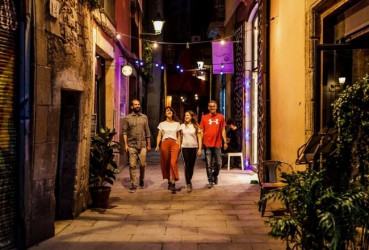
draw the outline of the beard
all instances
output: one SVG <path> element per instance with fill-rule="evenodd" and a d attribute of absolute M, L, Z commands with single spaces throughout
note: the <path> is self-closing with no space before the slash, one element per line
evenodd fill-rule
<path fill-rule="evenodd" d="M 139 113 L 140 111 L 140 107 L 135 107 L 137 108 L 133 108 L 133 110 L 135 113 Z"/>

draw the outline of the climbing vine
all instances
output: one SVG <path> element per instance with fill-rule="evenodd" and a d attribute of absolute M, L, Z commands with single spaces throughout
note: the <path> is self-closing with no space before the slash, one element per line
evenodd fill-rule
<path fill-rule="evenodd" d="M 147 82 L 151 82 L 152 80 L 152 75 L 153 57 L 153 50 L 152 43 L 147 41 L 144 41 L 143 44 L 143 58 L 145 65 L 142 71 L 143 74 Z"/>
<path fill-rule="evenodd" d="M 333 107 L 333 118 L 335 122 L 338 135 L 336 145 L 336 159 L 340 159 L 336 163 L 342 168 L 346 168 L 350 183 L 360 184 L 364 186 L 369 186 L 369 76 L 367 75 L 352 85 L 343 90 L 339 97 L 335 101 L 332 105 Z"/>

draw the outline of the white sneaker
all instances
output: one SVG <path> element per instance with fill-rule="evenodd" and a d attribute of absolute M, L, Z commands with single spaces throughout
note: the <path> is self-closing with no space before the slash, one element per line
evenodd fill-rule
<path fill-rule="evenodd" d="M 192 192 L 192 185 L 190 184 L 188 184 L 186 188 L 188 193 Z"/>

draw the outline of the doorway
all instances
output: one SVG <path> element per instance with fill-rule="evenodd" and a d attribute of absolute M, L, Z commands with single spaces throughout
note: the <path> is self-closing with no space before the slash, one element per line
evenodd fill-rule
<path fill-rule="evenodd" d="M 55 198 L 56 202 L 55 213 L 55 220 L 61 220 L 72 219 L 75 217 L 74 208 L 75 198 L 74 200 L 75 186 L 75 178 L 76 178 L 79 138 L 79 124 L 80 92 L 74 91 L 61 91 L 61 105 L 59 139 L 59 150 L 57 172 L 55 186 Z"/>

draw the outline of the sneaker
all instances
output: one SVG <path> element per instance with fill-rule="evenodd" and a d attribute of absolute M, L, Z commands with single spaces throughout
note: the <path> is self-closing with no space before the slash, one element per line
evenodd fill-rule
<path fill-rule="evenodd" d="M 139 186 L 142 190 L 144 187 L 144 181 L 142 180 L 140 180 L 139 185 Z"/>
<path fill-rule="evenodd" d="M 209 184 L 207 186 L 209 189 L 213 187 L 213 183 L 211 182 L 209 182 Z"/>
<path fill-rule="evenodd" d="M 187 188 L 186 188 L 188 193 L 192 192 L 192 185 L 191 184 L 187 184 Z"/>
<path fill-rule="evenodd" d="M 131 187 L 129 192 L 132 193 L 136 192 L 136 188 L 137 190 L 136 186 L 133 186 Z"/>
<path fill-rule="evenodd" d="M 213 177 L 214 185 L 217 185 L 218 183 L 218 177 L 216 176 L 217 177 Z"/>

